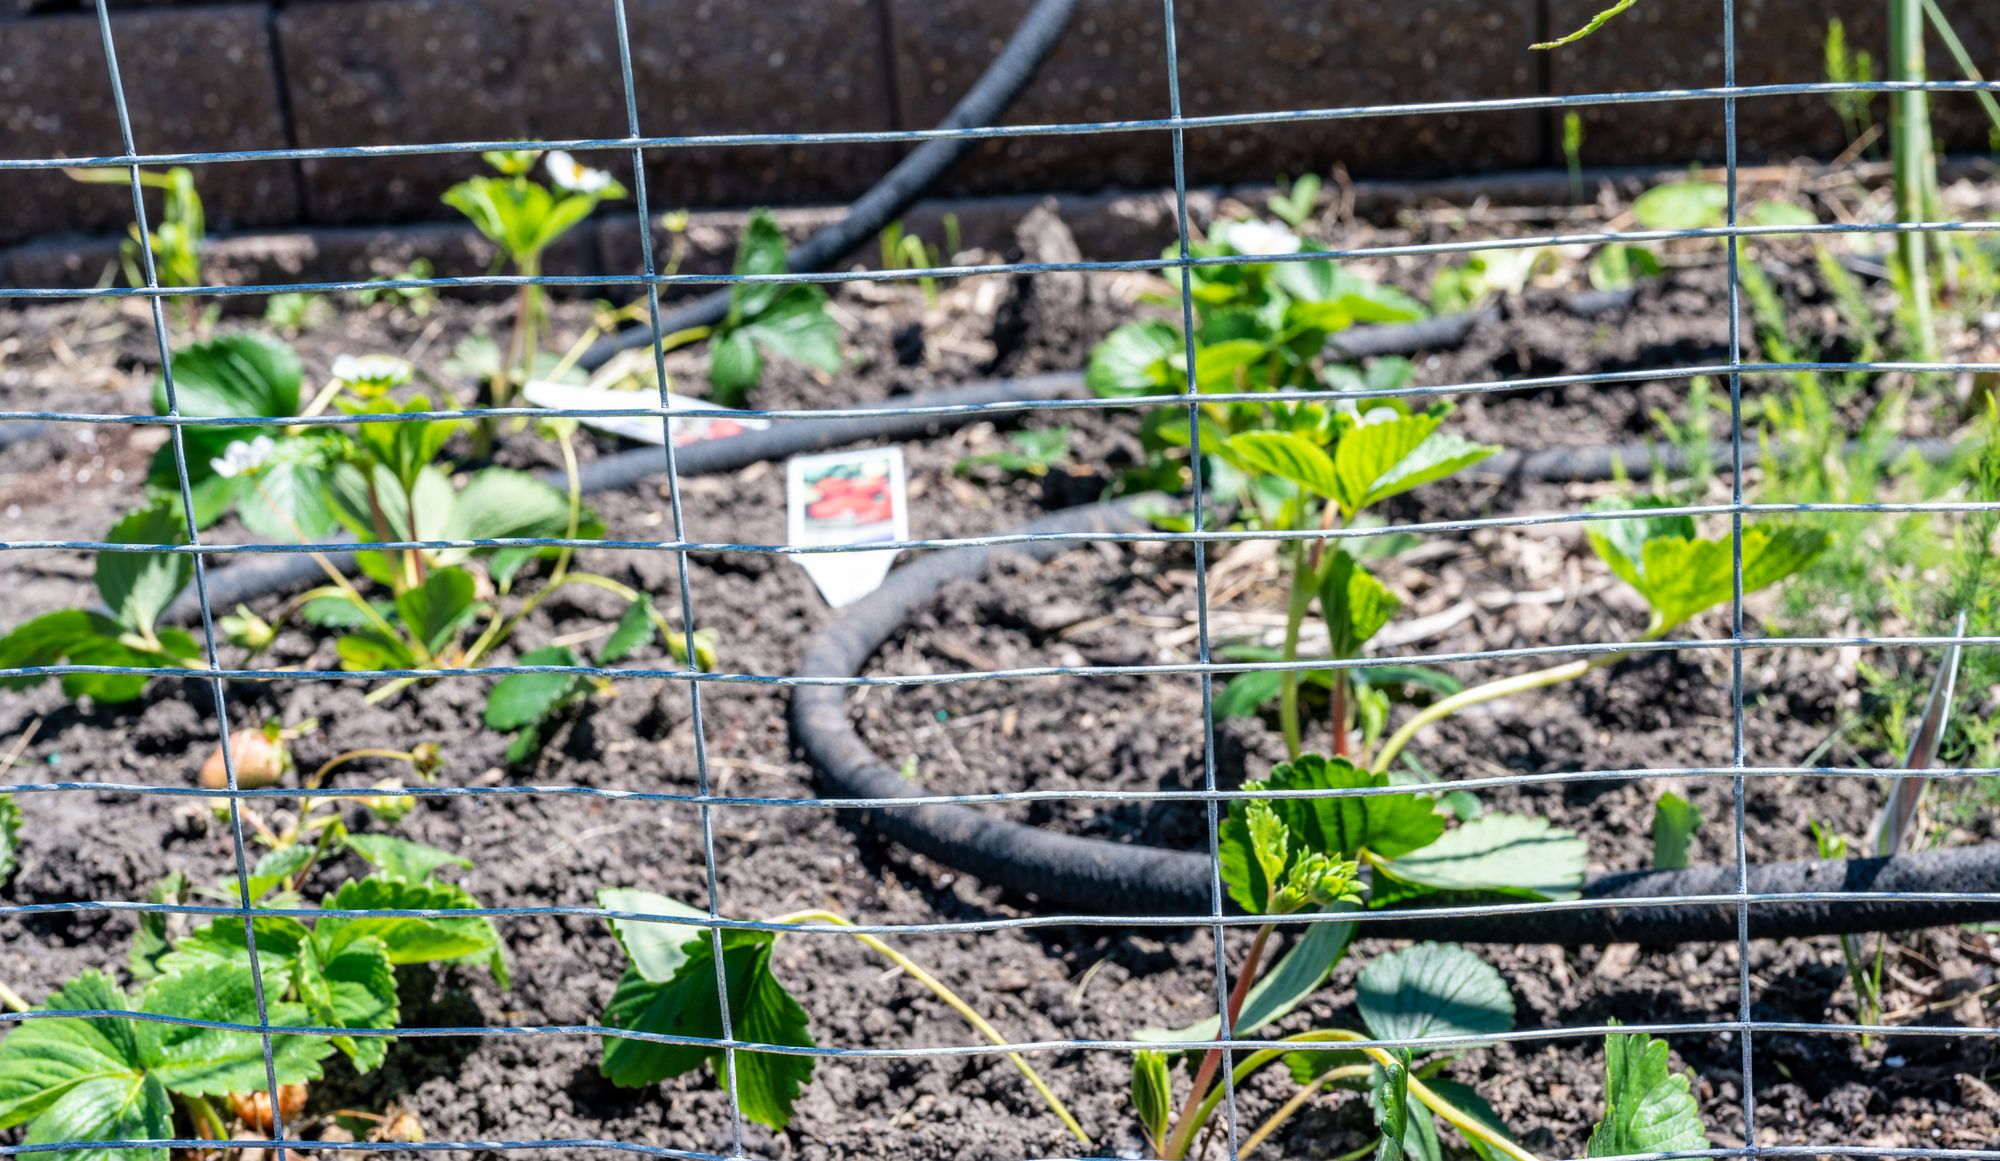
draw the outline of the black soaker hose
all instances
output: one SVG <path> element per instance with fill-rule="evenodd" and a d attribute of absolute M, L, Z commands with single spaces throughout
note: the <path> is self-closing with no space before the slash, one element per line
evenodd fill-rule
<path fill-rule="evenodd" d="M 865 441 L 929 437 L 982 418 L 979 412 L 774 421 L 770 427 L 676 449 L 678 473 L 685 476 L 727 473 L 758 463 Z M 306 586 L 325 576 L 313 553 L 289 552 L 252 556 L 212 570 L 207 579 L 211 608 L 222 610 L 261 597 Z M 895 398 L 861 406 L 926 408 L 1012 403 L 1060 398 L 1082 391 L 1080 375 L 1053 374 L 977 384 L 961 388 Z M 586 495 L 618 490 L 665 473 L 665 455 L 658 446 L 642 446 L 582 466 L 580 488 Z M 163 614 L 170 623 L 191 623 L 199 618 L 198 598 L 190 585 Z M 326 551 L 316 554 L 346 573 L 354 570 L 352 539 L 325 542 Z M 563 472 L 551 471 L 542 477 L 553 487 L 568 488 Z"/>
<path fill-rule="evenodd" d="M 789 268 L 796 273 L 822 271 L 878 233 L 903 212 L 977 143 L 977 138 L 957 137 L 925 140 L 852 205 L 843 219 L 816 232 L 790 254 Z M 936 128 L 954 130 L 995 124 L 1020 94 L 1059 41 L 1074 12 L 1078 0 L 1037 0 L 999 55 Z M 725 288 L 667 312 L 661 319 L 660 334 L 696 327 L 713 325 L 726 317 L 729 295 Z M 585 369 L 596 369 L 619 351 L 645 345 L 654 334 L 651 327 L 629 329 L 596 343 L 578 360 Z"/>
<path fill-rule="evenodd" d="M 870 750 L 850 721 L 846 686 L 807 686 L 794 689 L 791 716 L 795 739 L 831 797 L 882 799 L 884 806 L 862 814 L 864 824 L 915 852 L 1052 906 L 1094 913 L 1203 915 L 1210 912 L 1210 864 L 1203 854 L 1054 833 L 954 805 L 892 806 L 894 800 L 922 793 Z M 2000 919 L 2000 846 L 1978 846 L 1886 858 L 1763 864 L 1750 867 L 1747 887 L 1753 896 L 1812 892 L 1993 893 L 1990 899 L 1970 901 L 1774 901 L 1750 905 L 1750 931 L 1761 939 L 1893 930 Z M 1672 903 L 1672 897 L 1735 895 L 1734 866 L 1702 866 L 1683 870 L 1622 873 L 1593 878 L 1582 888 L 1585 899 L 1617 901 L 1619 905 L 1487 915 L 1368 921 L 1363 933 L 1380 937 L 1571 945 L 1727 941 L 1736 938 L 1736 903 Z M 808 643 L 799 672 L 808 677 L 854 677 L 881 646 L 951 580 L 979 577 L 999 551 L 1047 561 L 1075 542 L 1041 541 L 1007 546 L 960 548 L 926 555 L 892 573 L 880 590 L 852 606 Z M 1023 527 L 1024 532 L 1121 532 L 1146 527 L 1129 504 L 1118 502 L 1073 508 Z"/>

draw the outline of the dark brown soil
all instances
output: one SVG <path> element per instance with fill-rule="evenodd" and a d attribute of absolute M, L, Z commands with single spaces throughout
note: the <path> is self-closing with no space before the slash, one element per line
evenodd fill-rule
<path fill-rule="evenodd" d="M 422 799 L 400 832 L 474 858 L 462 882 L 490 906 L 589 905 L 598 886 L 631 884 L 702 902 L 705 840 L 712 833 L 722 912 L 752 918 L 823 906 L 868 923 L 917 924 L 1031 914 L 1032 904 L 882 844 L 817 805 L 689 807 L 526 793 Z M 305 766 L 346 748 L 442 742 L 448 785 L 695 792 L 701 749 L 713 790 L 781 799 L 809 797 L 812 774 L 791 752 L 781 694 L 745 684 L 704 687 L 699 740 L 685 683 L 631 680 L 591 704 L 530 770 L 504 765 L 505 739 L 478 726 L 484 681 L 436 682 L 378 708 L 350 681 L 232 684 L 231 723 L 319 718 L 321 730 L 296 745 Z M 980 682 L 857 693 L 855 715 L 877 750 L 937 791 L 1194 787 L 1201 777 L 1198 689 L 1191 677 Z M 333 1068 L 312 1109 L 401 1103 L 436 1141 L 583 1138 L 728 1154 L 734 1147 L 728 1101 L 705 1076 L 627 1092 L 600 1079 L 591 1036 L 407 1038 L 366 1078 Z M 954 587 L 876 659 L 877 672 L 947 672 L 1047 663 L 1108 665 L 1192 659 L 1192 557 L 1179 548 L 1091 548 Z M 1187 1023 L 1213 1010 L 1213 952 L 1206 933 L 1090 927 L 915 935 L 895 941 L 1019 1040 L 1121 1039 L 1140 1026 Z M 1725 652 L 1653 657 L 1442 725 L 1419 746 L 1422 763 L 1443 777 L 1727 763 L 1732 713 Z M 1910 1037 L 1872 1044 L 1833 1032 L 1760 1036 L 1753 1047 L 1757 1143 L 1985 1147 L 2000 1132 L 1989 1039 Z M 1002 1056 L 822 1061 L 789 1132 L 746 1131 L 749 1156 L 1005 1159 L 1079 1152 Z M 1406 653 L 1626 638 L 1641 622 L 1572 528 L 1546 526 L 1444 537 L 1380 570 L 1432 631 L 1398 645 Z M 27 819 L 21 868 L 0 896 L 13 905 L 133 899 L 170 869 L 210 883 L 230 875 L 231 837 L 203 802 L 73 791 L 18 795 Z M 1534 298 L 1419 366 L 1429 384 L 1727 359 L 1719 272 L 1695 267 L 1646 290 L 1631 310 L 1584 320 Z M 1734 1020 L 1740 1007 L 1735 947 L 1482 950 L 1510 979 L 1523 1028 Z M 215 710 L 202 684 L 162 681 L 132 707 L 68 706 L 53 687 L 0 698 L 0 752 L 35 728 L 8 780 L 186 784 L 216 740 Z M 521 917 L 502 920 L 516 982 L 503 992 L 478 970 L 405 971 L 405 1023 L 448 1027 L 593 1024 L 620 970 L 618 947 L 596 919 Z M 783 367 L 757 402 L 774 407 L 875 399 L 1006 370 L 1079 365 L 1082 350 L 991 346 L 969 282 L 962 301 L 912 334 L 914 297 L 846 292 L 839 299 L 860 361 L 835 384 Z M 1135 414 L 1064 412 L 1085 476 L 981 483 L 952 475 L 961 456 L 1001 446 L 991 426 L 907 446 L 915 535 L 973 535 L 1013 526 L 1049 505 L 1091 498 L 1136 449 Z M 0 406 L 142 411 L 152 343 L 145 319 L 115 309 L 39 307 L 0 316 L 0 333 L 22 364 L 0 374 Z M 804 934 L 782 942 L 777 968 L 811 1012 L 820 1044 L 874 1049 L 975 1043 L 950 1010 L 850 939 Z M 157 432 L 99 426 L 0 451 L 0 506 L 8 539 L 94 535 L 128 502 Z M 691 595 L 699 623 L 718 628 L 724 669 L 789 674 L 805 638 L 832 617 L 800 569 L 768 554 L 694 558 Z M 1600 1052 L 1588 1039 L 1552 1039 L 1467 1054 L 1449 1072 L 1478 1085 L 1538 1155 L 1577 1156 L 1601 1103 Z M 1530 447 L 1629 440 L 1651 432 L 1650 408 L 1677 410 L 1686 385 L 1668 380 L 1471 397 L 1454 423 L 1469 435 Z M 1797 764 L 1827 736 L 1852 696 L 1854 658 L 1753 651 L 1746 660 L 1749 762 Z M 1895 939 L 1886 1000 L 1895 1022 L 1990 1026 L 1996 950 L 1986 934 L 1939 930 Z M 82 968 L 122 965 L 130 916 L 91 910 L 0 918 L 0 979 L 34 1000 Z M 1595 870 L 1646 866 L 1655 779 L 1486 793 L 1486 806 L 1545 815 L 1587 836 Z M 1858 781 L 1752 781 L 1743 832 L 1752 860 L 1809 856 L 1811 819 L 1858 835 L 1875 809 L 1876 789 Z M 1853 1022 L 1839 946 L 1830 940 L 1752 948 L 1752 1015 L 1766 1020 Z M 499 327 L 504 307 L 444 304 L 434 321 L 354 311 L 299 343 L 315 376 L 342 350 L 409 350 L 434 373 L 457 335 Z M 1071 1049 L 1035 1059 L 1095 1137 L 1089 1155 L 1140 1157 L 1122 1053 Z M 690 538 L 752 543 L 783 540 L 783 470 L 769 465 L 682 485 Z M 1198 806 L 1045 805 L 1014 812 L 1042 825 L 1142 842 L 1198 847 L 1206 834 Z M 1437 488 L 1391 517 L 1426 519 L 1575 509 L 1602 488 L 1464 483 Z M 1727 1035 L 1674 1037 L 1719 1146 L 1743 1142 L 1739 1046 Z M 89 560 L 74 553 L 14 553 L 5 558 L 10 622 L 88 598 Z M 1248 617 L 1276 609 L 1266 561 L 1219 545 L 1209 559 L 1219 635 L 1257 630 Z M 1366 1109 L 1332 1098 L 1295 1121 L 1277 1143 L 1289 1155 L 1332 1158 L 1367 1141 Z M 519 650 L 607 627 L 617 602 L 574 589 L 544 606 L 518 636 Z M 1246 719 L 1218 731 L 1220 776 L 1257 777 L 1282 751 L 1269 724 Z M 672 557 L 605 550 L 580 562 L 680 606 Z M 592 501 L 614 535 L 666 536 L 667 499 L 654 487 Z M 1704 815 L 1697 860 L 1734 857 L 1730 783 L 1681 779 Z M 1348 1021 L 1354 967 L 1384 946 L 1365 940 L 1322 995 L 1284 1027 Z M 292 628 L 269 656 L 273 664 L 330 668 L 331 643 Z M 1245 1117 L 1259 1118 L 1282 1093 L 1271 1075 L 1244 1091 Z M 554 464 L 552 448 L 518 440 L 505 455 L 518 464 Z M 1419 287 L 1430 267 L 1410 262 L 1386 272 Z M 93 334 L 72 367 L 50 352 Z M 580 307 L 558 307 L 558 332 L 581 326 Z M 1109 280 L 1115 304 L 1144 280 Z M 1093 322 L 1123 316 L 1100 300 Z M 390 771 L 351 769 L 355 785 Z"/>

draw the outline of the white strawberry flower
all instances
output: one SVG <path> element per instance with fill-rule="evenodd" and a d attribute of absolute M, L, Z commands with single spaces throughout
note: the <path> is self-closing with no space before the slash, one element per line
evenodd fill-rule
<path fill-rule="evenodd" d="M 610 173 L 582 165 L 568 151 L 554 150 L 545 156 L 545 167 L 551 179 L 558 187 L 571 192 L 597 196 L 617 196 L 611 191 L 618 185 Z"/>
<path fill-rule="evenodd" d="M 346 384 L 377 392 L 389 390 L 407 383 L 414 373 L 410 363 L 398 357 L 379 354 L 356 356 L 342 354 L 335 359 L 332 369 L 333 378 Z"/>
<path fill-rule="evenodd" d="M 269 458 L 275 449 L 275 442 L 268 436 L 260 435 L 249 441 L 239 440 L 233 441 L 225 448 L 223 456 L 210 459 L 210 466 L 216 475 L 226 478 L 235 478 L 251 474 Z"/>
<path fill-rule="evenodd" d="M 1302 249 L 1301 239 L 1283 226 L 1256 219 L 1250 219 L 1229 224 L 1225 240 L 1230 247 L 1245 256 L 1265 257 L 1297 253 Z"/>

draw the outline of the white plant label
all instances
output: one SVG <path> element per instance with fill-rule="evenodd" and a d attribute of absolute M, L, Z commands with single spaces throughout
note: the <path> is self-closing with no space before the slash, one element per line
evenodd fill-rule
<path fill-rule="evenodd" d="M 524 396 L 534 406 L 552 409 L 614 409 L 653 406 L 654 394 L 598 388 L 535 380 L 524 385 Z M 670 421 L 676 447 L 730 437 L 749 430 L 768 428 L 770 420 L 748 417 L 673 417 Z M 661 421 L 655 416 L 611 416 L 607 417 L 577 417 L 582 425 L 639 442 L 663 445 Z M 675 409 L 722 410 L 710 401 L 668 393 L 668 406 Z"/>
<path fill-rule="evenodd" d="M 788 541 L 791 546 L 861 545 L 909 539 L 907 488 L 904 461 L 899 447 L 853 450 L 792 458 L 787 465 Z M 898 550 L 798 554 L 791 557 L 806 571 L 831 606 L 841 608 L 876 590 L 886 578 Z"/>

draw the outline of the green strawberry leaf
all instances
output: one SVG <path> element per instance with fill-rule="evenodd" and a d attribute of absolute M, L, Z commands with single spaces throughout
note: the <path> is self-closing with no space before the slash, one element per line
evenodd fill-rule
<path fill-rule="evenodd" d="M 1357 1009 L 1366 1028 L 1376 1039 L 1408 1041 L 1440 1037 L 1492 1035 L 1514 1028 L 1515 1007 L 1505 981 L 1497 970 L 1469 950 L 1454 944 L 1425 943 L 1378 957 L 1364 966 L 1357 980 Z"/>
<path fill-rule="evenodd" d="M 395 601 L 397 611 L 405 628 L 433 655 L 438 654 L 468 624 L 481 613 L 482 606 L 475 598 L 477 583 L 473 575 L 464 568 L 448 567 L 432 569 L 422 584 L 401 593 Z"/>
<path fill-rule="evenodd" d="M 253 866 L 248 883 L 251 901 L 255 902 L 293 877 L 313 859 L 314 849 L 311 843 L 295 843 L 266 853 Z M 232 891 L 227 895 L 232 904 L 237 901 L 237 894 Z"/>
<path fill-rule="evenodd" d="M 1357 925 L 1344 922 L 1317 922 L 1310 925 L 1298 942 L 1252 985 L 1232 1032 L 1239 1037 L 1248 1035 L 1288 1015 L 1323 985 L 1350 945 Z M 1134 1039 L 1164 1043 L 1213 1040 L 1220 1032 L 1220 1018 L 1212 1016 L 1188 1026 L 1172 1030 L 1152 1028 L 1139 1029 L 1132 1034 Z M 1332 910 L 1347 910 L 1352 908 L 1340 905 Z"/>
<path fill-rule="evenodd" d="M 172 357 L 173 382 L 179 415 L 191 417 L 289 417 L 297 415 L 303 371 L 295 354 L 284 344 L 255 334 L 243 333 L 223 336 L 176 351 Z M 156 414 L 169 414 L 165 377 L 154 382 L 153 397 Z"/>
<path fill-rule="evenodd" d="M 348 834 L 343 839 L 344 845 L 380 871 L 384 876 L 411 882 L 421 882 L 433 879 L 438 871 L 449 866 L 470 869 L 474 864 L 470 859 L 436 847 L 391 835 L 373 834 Z"/>
<path fill-rule="evenodd" d="M 1263 706 L 1278 698 L 1282 691 L 1285 674 L 1279 671 L 1264 670 L 1238 674 L 1230 678 L 1224 687 L 1213 696 L 1212 709 L 1218 721 L 1253 716 Z"/>
<path fill-rule="evenodd" d="M 1265 805 L 1303 851 L 1354 860 L 1365 851 L 1378 858 L 1393 859 L 1430 845 L 1443 833 L 1444 824 L 1427 797 L 1414 794 L 1379 795 L 1237 801 L 1231 805 L 1231 814 L 1223 827 L 1222 868 L 1233 898 L 1253 910 L 1268 896 L 1269 888 L 1258 871 L 1249 825 L 1252 805 Z M 1360 770 L 1345 759 L 1306 754 L 1295 761 L 1278 765 L 1265 781 L 1245 783 L 1245 790 L 1348 790 L 1388 786 L 1387 776 Z"/>
<path fill-rule="evenodd" d="M 1703 821 L 1699 809 L 1686 798 L 1670 791 L 1662 793 L 1656 802 L 1652 830 L 1655 869 L 1683 869 L 1689 865 L 1690 849 L 1693 836 Z"/>
<path fill-rule="evenodd" d="M 526 473 L 500 468 L 487 468 L 477 473 L 456 496 L 448 520 L 442 524 L 442 538 L 460 540 L 564 537 L 569 527 L 569 499 L 563 492 Z M 600 526 L 589 513 L 579 530 L 579 537 L 594 535 L 589 529 Z M 430 536 L 440 536 L 440 532 L 426 532 Z M 419 508 L 425 507 L 420 495 Z"/>
<path fill-rule="evenodd" d="M 1514 1136 L 1488 1102 L 1471 1086 L 1448 1078 L 1434 1077 L 1424 1081 L 1432 1090 L 1483 1127 L 1505 1140 L 1514 1141 Z M 1506 1156 L 1485 1141 L 1461 1134 L 1480 1161 L 1505 1161 Z"/>
<path fill-rule="evenodd" d="M 370 915 L 351 917 L 330 917 L 318 920 L 316 933 L 329 957 L 338 955 L 353 941 L 373 937 L 381 941 L 392 964 L 406 964 L 497 956 L 501 943 L 489 917 L 471 917 Z M 480 906 L 475 898 L 458 886 L 435 882 L 415 882 L 371 876 L 343 883 L 323 904 L 328 910 L 453 910 Z M 495 969 L 495 977 L 501 977 L 505 967 Z"/>
<path fill-rule="evenodd" d="M 15 870 L 19 848 L 19 837 L 22 824 L 22 812 L 12 795 L 0 794 L 0 886 L 4 885 Z"/>
<path fill-rule="evenodd" d="M 23 1143 L 36 1146 L 76 1141 L 150 1141 L 174 1139 L 171 1098 L 164 1084 L 148 1071 L 90 1078 L 68 1089 L 30 1125 Z M 36 1155 L 65 1161 L 167 1161 L 170 1152 L 165 1146 L 136 1146 L 38 1151 Z"/>
<path fill-rule="evenodd" d="M 239 917 L 222 917 L 186 933 L 158 963 L 162 976 L 216 966 L 248 968 L 249 958 L 243 923 Z M 274 995 L 289 987 L 301 947 L 310 939 L 310 932 L 301 922 L 288 916 L 255 916 L 258 955 L 268 993 Z"/>
<path fill-rule="evenodd" d="M 193 557 L 184 554 L 109 552 L 97 554 L 94 577 L 102 599 L 118 620 L 142 632 L 150 632 L 160 614 L 192 579 Z M 188 542 L 185 519 L 177 502 L 163 499 L 118 520 L 105 539 L 122 544 L 159 544 L 182 545 Z"/>
<path fill-rule="evenodd" d="M 373 625 L 373 621 L 353 599 L 343 595 L 318 597 L 305 601 L 299 608 L 300 617 L 307 623 L 324 628 L 351 629 Z M 386 620 L 395 615 L 393 602 L 375 601 L 370 604 L 376 614 Z"/>
<path fill-rule="evenodd" d="M 1426 439 L 1372 485 L 1364 503 L 1370 505 L 1434 481 L 1445 478 L 1496 455 L 1501 449 L 1495 446 L 1480 444 L 1450 433 L 1438 432 Z"/>
<path fill-rule="evenodd" d="M 1593 548 L 1617 576 L 1637 590 L 1653 609 L 1657 624 L 1670 628 L 1708 609 L 1734 601 L 1734 547 L 1729 537 L 1696 538 L 1690 517 L 1635 518 L 1589 525 L 1586 531 Z M 1823 530 L 1792 527 L 1751 526 L 1742 530 L 1743 590 L 1747 595 L 1805 569 L 1824 551 L 1828 538 Z"/>
<path fill-rule="evenodd" d="M 795 286 L 785 287 L 785 293 L 737 332 L 747 336 L 763 354 L 829 373 L 839 370 L 842 362 L 839 326 L 827 310 L 828 297 L 819 286 Z"/>
<path fill-rule="evenodd" d="M 1436 431 L 1443 416 L 1429 413 L 1403 415 L 1390 408 L 1377 408 L 1364 414 L 1358 424 L 1340 437 L 1334 456 L 1339 485 L 1338 495 L 1344 514 L 1351 518 L 1369 503 L 1375 488 Z"/>
<path fill-rule="evenodd" d="M 603 1016 L 609 1027 L 653 1034 L 720 1039 L 722 1032 L 712 937 L 705 934 L 684 944 L 685 961 L 667 982 L 653 982 L 628 968 Z M 770 972 L 772 933 L 732 931 L 722 935 L 732 1031 L 741 1040 L 789 1046 L 813 1047 L 806 1012 Z M 788 1124 L 798 1092 L 812 1076 L 813 1057 L 743 1051 L 737 1054 L 738 1103 L 746 1117 L 777 1130 Z M 643 1087 L 690 1071 L 704 1062 L 719 1070 L 723 1052 L 701 1045 L 677 1045 L 612 1037 L 604 1045 L 600 1071 L 620 1087 Z"/>
<path fill-rule="evenodd" d="M 775 217 L 767 210 L 755 209 L 751 213 L 738 247 L 732 270 L 733 274 L 755 276 L 785 274 L 789 269 L 787 247 L 783 233 Z M 727 321 L 733 325 L 759 316 L 781 298 L 790 287 L 781 282 L 733 283 L 730 290 L 730 308 Z"/>
<path fill-rule="evenodd" d="M 138 917 L 138 923 L 128 955 L 129 971 L 135 980 L 143 983 L 163 974 L 158 962 L 170 951 L 168 914 L 161 912 L 141 912 Z M 189 884 L 184 872 L 175 870 L 151 885 L 146 894 L 146 901 L 153 904 L 180 903 L 186 900 Z"/>
<path fill-rule="evenodd" d="M 1715 182 L 1689 180 L 1662 184 L 1648 190 L 1635 199 L 1631 207 L 1635 220 L 1644 230 L 1657 231 L 1715 228 L 1725 225 L 1729 195 L 1726 186 Z"/>
<path fill-rule="evenodd" d="M 626 607 L 600 652 L 600 662 L 608 665 L 623 660 L 636 650 L 651 643 L 655 638 L 654 609 L 650 597 L 642 593 Z"/>
<path fill-rule="evenodd" d="M 398 1025 L 399 1007 L 395 974 L 384 943 L 376 937 L 343 940 L 337 952 L 328 947 L 331 939 L 314 938 L 302 946 L 298 962 L 299 993 L 314 1022 L 320 1026 L 360 1029 L 392 1029 Z M 366 1072 L 382 1063 L 392 1038 L 375 1036 L 353 1037 L 334 1037 L 332 1043 L 350 1059 L 358 1071 Z"/>
<path fill-rule="evenodd" d="M 1594 1126 L 1588 1142 L 1586 1157 L 1604 1157 L 1706 1149 L 1710 1147 L 1688 1077 L 1671 1071 L 1668 1043 L 1641 1033 L 1616 1033 L 1606 1036 L 1606 1098 L 1603 1118 Z"/>
<path fill-rule="evenodd" d="M 1247 470 L 1259 474 L 1276 476 L 1292 483 L 1307 492 L 1326 498 L 1338 498 L 1342 484 L 1336 474 L 1334 458 L 1305 437 L 1288 432 L 1272 431 L 1250 431 L 1235 435 L 1219 450 Z"/>
<path fill-rule="evenodd" d="M 0 1043 L 0 1128 L 13 1127 L 40 1115 L 72 1089 L 91 1081 L 134 1078 L 144 1068 L 131 1020 L 99 1017 L 57 1017 L 18 1022 Z M 81 975 L 50 996 L 43 1011 L 130 1010 L 130 1001 L 108 974 L 92 971 Z"/>
<path fill-rule="evenodd" d="M 1395 614 L 1401 606 L 1401 601 L 1343 549 L 1335 549 L 1326 563 L 1320 586 L 1321 608 L 1329 628 L 1332 657 L 1344 659 L 1359 657 L 1363 647 Z"/>
<path fill-rule="evenodd" d="M 489 694 L 483 718 L 487 727 L 499 731 L 517 730 L 534 725 L 552 714 L 560 705 L 586 688 L 585 680 L 575 674 L 556 672 L 510 674 L 496 681 Z M 549 646 L 521 655 L 518 663 L 525 666 L 578 666 L 580 662 L 573 651 L 564 646 Z"/>
<path fill-rule="evenodd" d="M 135 1040 L 151 1075 L 173 1092 L 200 1096 L 264 1090 L 267 1084 L 263 1039 L 259 1034 L 186 1025 L 142 1022 L 135 1029 Z M 142 996 L 141 1012 L 196 1020 L 249 1025 L 257 1024 L 256 986 L 247 966 L 217 963 L 171 973 L 149 984 Z M 324 1037 L 278 1032 L 270 1037 L 278 1084 L 295 1084 L 320 1079 L 322 1060 L 332 1048 Z M 308 1025 L 307 1011 L 299 1004 L 269 1002 L 276 992 L 266 987 L 268 1023 L 273 1029 Z"/>
<path fill-rule="evenodd" d="M 762 358 L 752 337 L 741 329 L 722 334 L 712 345 L 709 372 L 712 399 L 722 406 L 740 406 L 755 388 L 762 375 Z"/>
<path fill-rule="evenodd" d="M 102 615 L 84 610 L 64 610 L 43 615 L 22 623 L 0 638 L 0 668 L 13 669 L 42 667 L 58 664 L 75 647 L 94 638 L 115 639 L 123 630 L 116 622 Z M 19 689 L 30 687 L 45 679 L 33 676 L 0 677 L 0 688 Z"/>
<path fill-rule="evenodd" d="M 271 542 L 286 543 L 325 539 L 340 525 L 326 496 L 329 465 L 324 444 L 311 438 L 276 439 L 271 455 L 255 470 L 254 479 L 216 477 L 212 483 L 248 484 L 234 488 L 237 516 L 252 533 Z"/>
<path fill-rule="evenodd" d="M 1577 835 L 1555 827 L 1544 818 L 1489 812 L 1449 832 L 1422 848 L 1378 864 L 1379 876 L 1373 901 L 1379 906 L 1422 894 L 1482 894 L 1541 900 L 1575 898 L 1587 871 L 1588 844 Z"/>
<path fill-rule="evenodd" d="M 667 983 L 678 973 L 687 958 L 684 948 L 696 936 L 704 933 L 702 928 L 667 922 L 610 918 L 607 922 L 623 947 L 635 971 L 648 982 Z M 675 915 L 706 921 L 707 913 L 668 896 L 633 888 L 600 888 L 597 894 L 598 906 L 606 910 L 642 914 Z"/>
<path fill-rule="evenodd" d="M 1093 349 L 1086 375 L 1087 386 L 1099 397 L 1122 397 L 1154 394 L 1168 388 L 1170 383 L 1169 361 L 1176 356 L 1184 354 L 1184 343 L 1179 331 L 1163 322 L 1152 321 L 1121 325 Z"/>

